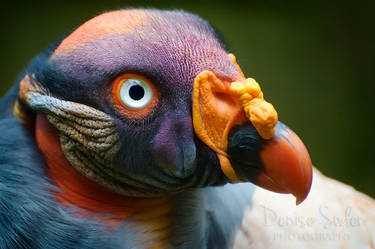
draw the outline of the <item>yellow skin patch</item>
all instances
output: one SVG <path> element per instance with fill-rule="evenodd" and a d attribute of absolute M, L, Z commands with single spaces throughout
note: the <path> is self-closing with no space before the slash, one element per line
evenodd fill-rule
<path fill-rule="evenodd" d="M 272 104 L 269 103 L 264 100 L 262 92 L 258 83 L 252 78 L 249 78 L 244 81 L 238 81 L 232 83 L 230 88 L 232 92 L 237 96 L 244 110 L 246 115 L 254 126 L 261 137 L 265 139 L 269 139 L 273 137 L 275 130 L 275 126 L 278 120 L 278 115 Z"/>
<path fill-rule="evenodd" d="M 203 71 L 195 77 L 193 88 L 193 124 L 196 135 L 209 147 L 216 153 L 219 159 L 222 170 L 226 176 L 234 182 L 239 181 L 231 165 L 226 152 L 227 149 L 228 135 L 232 127 L 236 124 L 244 121 L 242 108 L 240 104 L 232 94 L 227 94 L 230 90 L 230 83 L 222 81 L 215 76 L 215 74 L 210 71 Z"/>
<path fill-rule="evenodd" d="M 239 72 L 239 76 L 237 80 L 233 82 L 221 81 L 212 71 L 203 71 L 196 76 L 193 86 L 193 124 L 195 132 L 200 139 L 217 154 L 222 171 L 232 182 L 236 182 L 240 181 L 231 165 L 226 152 L 227 151 L 228 135 L 231 129 L 236 125 L 244 123 L 248 118 L 254 126 L 261 137 L 265 139 L 269 139 L 273 137 L 278 118 L 277 113 L 272 105 L 264 100 L 262 92 L 259 85 L 255 80 L 250 78 L 246 79 L 236 62 L 234 55 L 229 54 L 229 58 L 236 66 Z"/>
<path fill-rule="evenodd" d="M 231 85 L 231 91 L 236 95 L 244 109 L 246 115 L 254 126 L 258 132 L 261 137 L 265 139 L 269 139 L 273 137 L 275 131 L 275 127 L 278 120 L 278 115 L 273 105 L 265 101 L 263 94 L 259 85 L 253 78 L 247 78 L 249 79 L 233 82 Z M 236 61 L 236 57 L 231 53 L 227 55 L 234 65 L 235 64 L 242 78 L 245 78 L 244 74 L 239 66 Z"/>

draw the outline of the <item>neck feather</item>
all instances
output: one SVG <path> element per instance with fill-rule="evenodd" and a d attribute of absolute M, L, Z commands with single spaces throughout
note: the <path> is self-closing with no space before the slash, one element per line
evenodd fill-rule
<path fill-rule="evenodd" d="M 112 227 L 127 219 L 131 219 L 137 222 L 149 231 L 148 237 L 158 237 L 157 242 L 153 248 L 158 248 L 158 243 L 161 246 L 166 239 L 170 225 L 170 215 L 172 207 L 170 201 L 167 197 L 151 198 L 145 198 L 126 196 L 112 191 L 87 178 L 73 167 L 66 158 L 61 149 L 58 132 L 48 121 L 44 115 L 39 114 L 36 118 L 35 133 L 37 144 L 44 156 L 51 181 L 60 189 L 53 192 L 59 202 L 61 203 L 73 205 L 79 208 L 81 215 L 89 216 L 100 220 Z"/>

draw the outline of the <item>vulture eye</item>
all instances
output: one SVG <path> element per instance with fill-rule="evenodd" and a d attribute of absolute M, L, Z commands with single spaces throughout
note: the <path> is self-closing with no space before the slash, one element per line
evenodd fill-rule
<path fill-rule="evenodd" d="M 151 88 L 148 83 L 140 79 L 134 78 L 131 78 L 124 80 L 119 90 L 119 96 L 121 101 L 124 105 L 130 109 L 132 109 L 136 110 L 141 109 L 147 106 L 152 101 L 153 97 L 153 92 Z"/>
<path fill-rule="evenodd" d="M 156 104 L 158 95 L 154 86 L 149 80 L 142 76 L 135 74 L 123 74 L 116 78 L 112 90 L 115 103 L 120 112 L 124 114 L 127 118 L 136 119 L 144 118 L 148 114 L 153 110 Z"/>

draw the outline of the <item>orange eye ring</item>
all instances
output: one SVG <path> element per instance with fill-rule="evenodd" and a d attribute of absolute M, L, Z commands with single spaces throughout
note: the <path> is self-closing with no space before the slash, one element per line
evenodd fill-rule
<path fill-rule="evenodd" d="M 157 104 L 158 100 L 158 93 L 153 83 L 145 77 L 137 74 L 131 73 L 126 73 L 117 77 L 114 81 L 112 88 L 112 99 L 115 106 L 118 112 L 126 117 L 126 118 L 136 120 L 144 119 L 148 115 L 154 110 Z"/>

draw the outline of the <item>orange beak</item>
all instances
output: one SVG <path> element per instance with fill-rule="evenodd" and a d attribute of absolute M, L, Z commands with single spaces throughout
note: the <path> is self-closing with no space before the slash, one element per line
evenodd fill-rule
<path fill-rule="evenodd" d="M 244 124 L 233 129 L 229 136 L 228 155 L 239 178 L 245 181 L 250 181 L 261 187 L 275 192 L 284 193 L 292 193 L 296 198 L 296 203 L 299 204 L 307 197 L 312 183 L 312 166 L 309 154 L 306 148 L 298 136 L 286 126 L 279 121 L 276 126 L 276 131 L 274 137 L 269 140 L 262 139 L 250 123 Z"/>
<path fill-rule="evenodd" d="M 277 123 L 274 136 L 270 139 L 263 139 L 254 127 L 247 119 L 241 105 L 230 90 L 230 82 L 221 81 L 212 72 L 204 71 L 197 76 L 194 82 L 193 97 L 193 124 L 196 135 L 217 154 L 221 169 L 226 177 L 232 182 L 249 181 L 263 188 L 276 192 L 294 194 L 297 204 L 301 203 L 308 195 L 312 181 L 312 166 L 309 154 L 305 146 L 296 134 L 281 123 Z"/>

